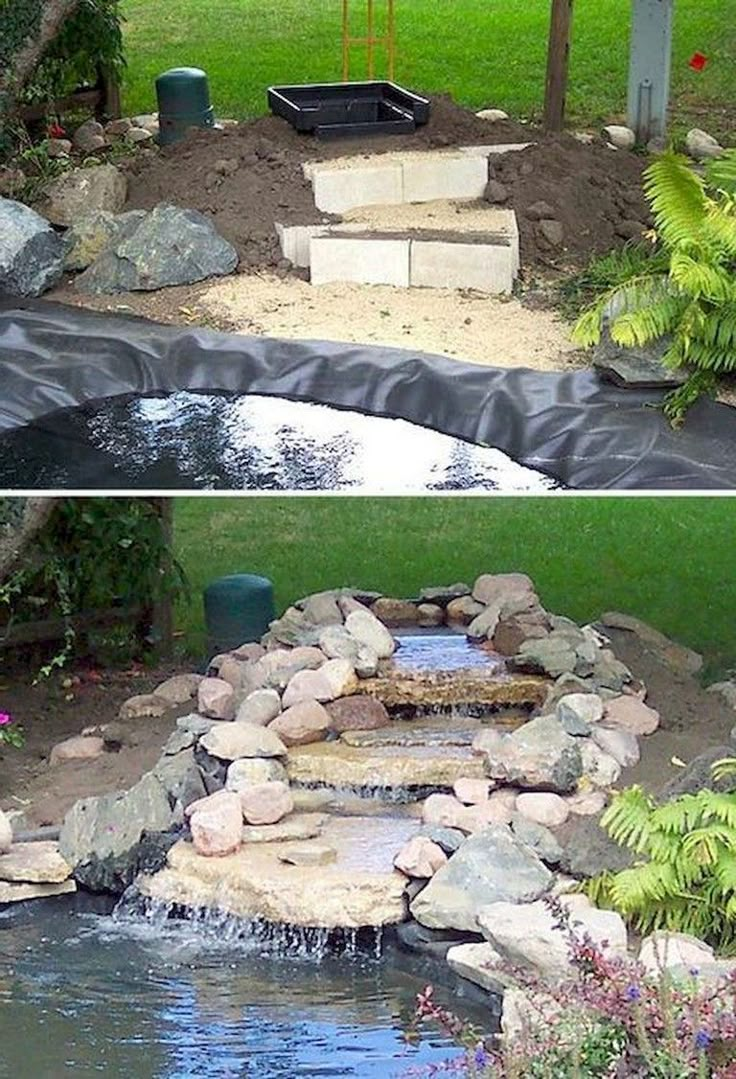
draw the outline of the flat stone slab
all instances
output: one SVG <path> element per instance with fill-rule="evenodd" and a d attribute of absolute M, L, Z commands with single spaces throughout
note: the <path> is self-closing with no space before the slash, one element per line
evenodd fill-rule
<path fill-rule="evenodd" d="M 157 900 L 197 908 L 215 908 L 245 919 L 262 919 L 274 923 L 323 928 L 355 928 L 393 924 L 404 920 L 406 877 L 393 868 L 394 854 L 419 830 L 417 821 L 389 818 L 331 818 L 322 829 L 320 842 L 336 850 L 336 860 L 323 866 L 291 865 L 282 860 L 294 846 L 289 841 L 244 845 L 236 854 L 211 859 L 198 855 L 190 843 L 181 841 L 169 851 L 167 866 L 156 875 L 139 879 L 141 893 Z"/>
<path fill-rule="evenodd" d="M 546 679 L 535 676 L 489 678 L 476 672 L 457 672 L 448 674 L 444 672 L 420 674 L 408 672 L 402 676 L 401 670 L 395 670 L 387 677 L 380 676 L 365 680 L 361 685 L 361 693 L 377 698 L 389 709 L 412 707 L 440 708 L 486 707 L 490 713 L 495 709 L 517 706 L 533 707 L 543 704 L 550 682 Z"/>
<path fill-rule="evenodd" d="M 481 758 L 471 754 L 470 747 L 456 746 L 419 746 L 397 747 L 392 745 L 363 748 L 347 745 L 342 742 L 312 744 L 291 749 L 287 765 L 287 770 L 290 781 L 307 785 L 318 784 L 339 788 L 405 788 L 431 786 L 451 787 L 458 778 L 485 778 L 484 764 Z"/>
<path fill-rule="evenodd" d="M 58 883 L 34 883 L 12 882 L 0 882 L 0 904 L 10 903 L 52 897 L 76 892 L 77 888 L 75 881 L 71 879 Z"/>
<path fill-rule="evenodd" d="M 244 825 L 242 836 L 244 843 L 264 843 L 313 839 L 321 834 L 324 825 L 328 818 L 326 813 L 295 813 L 278 823 L 269 825 Z"/>
<path fill-rule="evenodd" d="M 66 881 L 71 875 L 72 869 L 59 852 L 58 843 L 54 841 L 41 841 L 39 842 L 15 843 L 7 854 L 0 856 L 0 881 L 48 884 L 57 884 Z"/>

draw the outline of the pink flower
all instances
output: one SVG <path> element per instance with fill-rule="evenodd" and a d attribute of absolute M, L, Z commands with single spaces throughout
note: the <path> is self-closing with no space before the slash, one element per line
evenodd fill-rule
<path fill-rule="evenodd" d="M 2 712 L 0 712 L 0 727 L 10 725 L 13 721 L 13 720 L 10 714 Z"/>

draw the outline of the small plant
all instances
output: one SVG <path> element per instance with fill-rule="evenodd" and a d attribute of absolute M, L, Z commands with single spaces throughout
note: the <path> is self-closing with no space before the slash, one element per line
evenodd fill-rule
<path fill-rule="evenodd" d="M 684 795 L 660 805 L 639 787 L 635 786 L 617 794 L 601 819 L 601 823 L 615 841 L 644 858 L 638 864 L 614 874 L 603 874 L 588 883 L 586 890 L 595 903 L 616 909 L 641 933 L 663 928 L 689 933 L 728 953 L 736 953 L 736 794 L 707 789 Z M 717 762 L 713 770 L 716 781 L 736 773 L 736 758 Z"/>
<path fill-rule="evenodd" d="M 633 258 L 619 280 L 597 298 L 578 320 L 572 338 L 586 348 L 598 343 L 605 328 L 614 342 L 625 347 L 643 346 L 662 338 L 669 342 L 662 361 L 671 369 L 686 368 L 694 377 L 665 401 L 665 412 L 674 423 L 680 422 L 693 397 L 713 387 L 718 376 L 736 371 L 736 151 L 729 151 L 706 168 L 704 177 L 698 174 L 683 156 L 670 152 L 662 154 L 645 172 L 644 190 L 654 216 L 656 255 L 648 266 Z"/>
<path fill-rule="evenodd" d="M 11 715 L 4 712 L 0 712 L 0 748 L 7 745 L 18 749 L 23 747 L 25 739 L 22 727 L 18 726 Z"/>

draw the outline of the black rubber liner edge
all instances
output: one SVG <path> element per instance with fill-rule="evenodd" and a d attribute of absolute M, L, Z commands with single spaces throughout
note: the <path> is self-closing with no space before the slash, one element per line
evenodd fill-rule
<path fill-rule="evenodd" d="M 402 349 L 241 336 L 200 329 L 165 326 L 139 318 L 114 316 L 50 302 L 0 298 L 0 433 L 36 421 L 49 412 L 124 394 L 153 395 L 183 390 L 237 394 L 254 393 L 320 403 L 408 421 L 472 442 L 497 447 L 516 461 L 580 490 L 730 490 L 736 488 L 736 409 L 705 399 L 692 408 L 681 431 L 672 431 L 658 407 L 663 393 L 651 390 L 625 390 L 604 382 L 593 370 L 558 373 L 488 367 Z"/>

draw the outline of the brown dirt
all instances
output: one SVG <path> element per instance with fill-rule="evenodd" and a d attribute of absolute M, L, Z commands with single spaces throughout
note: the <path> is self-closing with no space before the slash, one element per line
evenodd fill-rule
<path fill-rule="evenodd" d="M 302 174 L 303 162 L 353 155 L 440 148 L 456 145 L 513 143 L 535 141 L 538 145 L 512 155 L 495 167 L 494 175 L 510 189 L 509 205 L 517 210 L 522 238 L 522 259 L 527 270 L 582 266 L 592 254 L 624 241 L 619 232 L 627 221 L 646 222 L 646 209 L 639 190 L 644 160 L 636 155 L 607 149 L 601 142 L 587 147 L 571 136 L 549 136 L 514 122 L 488 123 L 444 97 L 433 98 L 431 122 L 411 136 L 348 140 L 324 143 L 295 132 L 283 119 L 269 116 L 216 131 L 194 132 L 183 145 L 132 158 L 126 165 L 129 182 L 128 208 L 150 208 L 164 200 L 208 214 L 220 232 L 236 247 L 240 256 L 240 271 L 277 266 L 285 274 L 290 266 L 282 261 L 273 224 L 308 224 L 328 220 L 314 206 L 311 186 Z M 546 248 L 537 223 L 525 216 L 529 205 L 540 200 L 549 202 L 565 229 L 564 248 Z"/>

